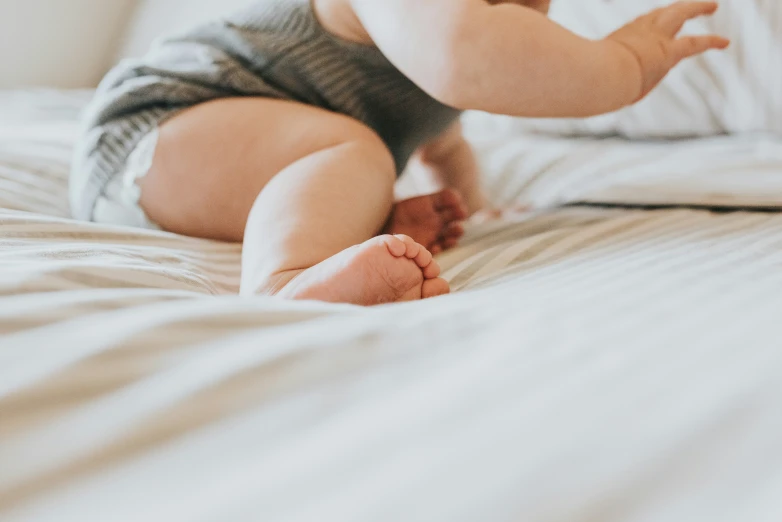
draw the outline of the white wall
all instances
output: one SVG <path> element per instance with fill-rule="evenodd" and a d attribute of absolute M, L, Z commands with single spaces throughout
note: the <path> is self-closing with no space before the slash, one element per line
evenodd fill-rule
<path fill-rule="evenodd" d="M 180 30 L 234 10 L 256 0 L 0 0 L 0 88 L 34 87 L 39 86 L 64 88 L 93 87 L 119 58 L 143 54 L 154 39 L 164 34 Z"/>
<path fill-rule="evenodd" d="M 69 87 L 83 87 L 95 85 L 113 59 L 137 0 L 0 0 L 0 88 L 36 86 Z"/>
<path fill-rule="evenodd" d="M 135 14 L 131 28 L 125 36 L 119 52 L 121 57 L 132 56 L 138 56 L 146 51 L 153 40 L 163 34 L 179 31 L 243 7 L 249 3 L 257 0 L 141 0 Z"/>

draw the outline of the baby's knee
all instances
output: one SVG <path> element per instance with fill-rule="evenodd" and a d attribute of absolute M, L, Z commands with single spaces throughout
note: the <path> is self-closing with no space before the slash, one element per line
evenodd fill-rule
<path fill-rule="evenodd" d="M 351 121 L 342 129 L 340 145 L 350 147 L 353 153 L 360 156 L 362 162 L 372 166 L 378 171 L 391 178 L 393 182 L 396 178 L 396 164 L 393 156 L 389 148 L 378 134 L 367 126 L 357 121 Z"/>

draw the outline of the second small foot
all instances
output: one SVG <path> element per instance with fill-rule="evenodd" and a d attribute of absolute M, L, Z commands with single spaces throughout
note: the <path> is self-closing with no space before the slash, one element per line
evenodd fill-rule
<path fill-rule="evenodd" d="M 446 189 L 438 193 L 409 199 L 396 203 L 385 232 L 389 234 L 405 234 L 434 254 L 455 246 L 464 233 L 462 222 L 468 215 L 468 210 L 459 193 L 451 189 Z"/>
<path fill-rule="evenodd" d="M 306 270 L 293 274 L 280 274 L 281 278 L 289 279 L 276 295 L 291 299 L 314 300 L 336 303 L 345 303 L 365 306 L 396 302 L 419 300 L 446 294 L 450 291 L 448 283 L 439 277 L 440 267 L 426 248 L 405 235 L 383 235 L 346 250 Z"/>

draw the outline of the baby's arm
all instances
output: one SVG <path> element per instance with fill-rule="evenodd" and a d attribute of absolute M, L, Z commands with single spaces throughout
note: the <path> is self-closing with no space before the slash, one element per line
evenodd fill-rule
<path fill-rule="evenodd" d="M 463 136 L 461 124 L 457 122 L 443 134 L 420 148 L 415 158 L 435 179 L 439 183 L 446 187 L 456 189 L 463 198 L 471 215 L 485 207 L 486 200 L 480 184 L 479 168 L 472 148 Z"/>
<path fill-rule="evenodd" d="M 681 2 L 655 11 L 629 24 L 606 39 L 595 41 L 580 37 L 551 21 L 540 12 L 511 3 L 492 4 L 479 0 L 350 0 L 356 15 L 375 43 L 400 70 L 436 99 L 457 108 L 519 116 L 542 117 L 583 117 L 614 111 L 641 99 L 681 60 L 708 50 L 727 46 L 727 40 L 715 36 L 675 37 L 688 19 L 715 12 L 716 2 Z"/>

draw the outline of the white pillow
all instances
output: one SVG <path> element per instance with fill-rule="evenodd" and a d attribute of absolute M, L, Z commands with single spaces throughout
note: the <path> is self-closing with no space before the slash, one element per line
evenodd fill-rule
<path fill-rule="evenodd" d="M 715 16 L 694 21 L 686 26 L 685 31 L 692 33 L 714 32 L 732 38 L 733 44 L 729 50 L 722 52 L 711 52 L 679 65 L 651 95 L 639 104 L 611 114 L 582 120 L 556 120 L 485 117 L 471 119 L 471 124 L 487 132 L 533 131 L 573 135 L 617 134 L 632 138 L 657 137 L 682 137 L 758 131 L 782 132 L 782 0 L 721 0 L 719 12 Z M 551 17 L 577 33 L 592 38 L 601 38 L 633 18 L 658 6 L 670 4 L 670 0 L 553 0 Z"/>

